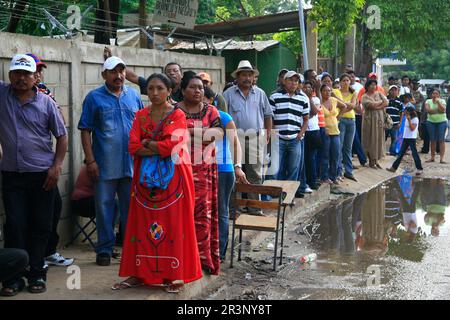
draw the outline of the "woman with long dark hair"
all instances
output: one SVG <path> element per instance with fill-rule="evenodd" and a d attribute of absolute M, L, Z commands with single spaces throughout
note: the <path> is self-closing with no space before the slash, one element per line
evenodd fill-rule
<path fill-rule="evenodd" d="M 331 96 L 331 87 L 323 84 L 321 88 L 322 106 L 324 112 L 326 127 L 326 134 L 323 141 L 323 157 L 321 167 L 321 178 L 323 182 L 328 183 L 339 184 L 338 177 L 338 164 L 340 149 L 340 132 L 338 126 L 338 119 L 346 109 L 346 105 L 339 100 Z"/>
<path fill-rule="evenodd" d="M 203 269 L 214 275 L 218 275 L 220 267 L 218 209 L 218 172 L 216 159 L 215 140 L 222 140 L 224 134 L 220 119 L 220 115 L 218 111 L 215 107 L 204 102 L 204 86 L 201 78 L 192 72 L 185 72 L 181 84 L 183 100 L 176 106 L 186 114 L 187 126 L 193 141 L 190 148 L 195 188 L 195 205 L 194 216 L 198 246 Z"/>
<path fill-rule="evenodd" d="M 134 172 L 129 213 L 124 241 L 121 265 L 119 275 L 129 278 L 113 286 L 112 290 L 120 290 L 142 285 L 165 285 L 168 292 L 177 293 L 185 283 L 194 281 L 202 277 L 201 266 L 194 225 L 194 210 L 195 196 L 193 176 L 188 153 L 185 146 L 187 138 L 186 118 L 184 112 L 176 109 L 169 102 L 172 86 L 171 80 L 163 74 L 152 74 L 147 81 L 147 90 L 151 105 L 137 112 L 130 134 L 129 151 L 134 157 Z M 165 187 L 150 187 L 141 181 L 141 165 L 144 157 L 159 156 L 161 160 L 170 157 L 175 164 L 173 176 Z"/>
<path fill-rule="evenodd" d="M 368 79 L 365 85 L 366 92 L 362 98 L 362 103 L 364 111 L 362 129 L 362 141 L 363 147 L 369 159 L 369 167 L 376 169 L 380 169 L 382 168 L 378 161 L 384 157 L 385 149 L 384 113 L 384 108 L 388 107 L 388 100 L 383 94 L 377 91 L 377 81 L 374 79 Z"/>
<path fill-rule="evenodd" d="M 353 141 L 355 136 L 356 128 L 355 118 L 356 118 L 354 109 L 356 108 L 357 101 L 357 97 L 354 90 L 351 87 L 351 77 L 347 74 L 342 74 L 340 78 L 340 93 L 347 107 L 339 120 L 340 141 L 342 150 L 338 166 L 338 175 L 341 175 L 343 170 L 345 178 L 356 181 L 355 177 L 353 176 L 352 153 L 352 149 Z M 342 166 L 344 166 L 344 170 L 343 169 Z"/>
<path fill-rule="evenodd" d="M 446 104 L 445 100 L 440 98 L 440 93 L 438 89 L 433 89 L 431 99 L 428 99 L 425 104 L 425 109 L 428 114 L 427 123 L 431 146 L 431 158 L 427 162 L 435 162 L 436 146 L 438 142 L 439 145 L 440 163 L 445 163 L 444 159 L 445 151 L 445 132 L 447 127 Z"/>

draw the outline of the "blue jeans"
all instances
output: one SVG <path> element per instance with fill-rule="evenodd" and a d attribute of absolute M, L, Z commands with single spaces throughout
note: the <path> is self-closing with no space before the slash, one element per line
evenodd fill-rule
<path fill-rule="evenodd" d="M 338 163 L 340 150 L 340 135 L 334 135 L 330 136 L 325 134 L 325 138 L 322 140 L 323 144 L 323 156 L 321 166 L 321 179 L 324 180 L 330 179 L 334 182 L 337 178 Z"/>
<path fill-rule="evenodd" d="M 301 152 L 300 163 L 298 181 L 300 181 L 300 185 L 299 190 L 300 193 L 304 193 L 307 188 L 309 187 L 307 184 L 305 162 L 305 139 L 303 139 L 299 142 L 301 142 Z"/>
<path fill-rule="evenodd" d="M 355 135 L 356 127 L 355 120 L 346 118 L 341 118 L 339 123 L 340 139 L 340 143 L 342 147 L 340 154 L 338 165 L 338 175 L 342 175 L 342 166 L 344 166 L 345 172 L 347 174 L 352 175 L 353 170 L 352 157 L 352 147 Z"/>
<path fill-rule="evenodd" d="M 117 193 L 119 201 L 119 208 L 121 224 L 121 232 L 123 236 L 125 233 L 130 201 L 131 189 L 131 178 L 120 178 L 122 179 L 106 180 L 100 180 L 95 183 L 95 194 L 96 218 L 98 242 L 95 250 L 97 254 L 104 253 L 111 255 L 112 253 L 115 242 L 115 235 L 113 227 L 116 215 L 116 205 L 115 198 Z"/>
<path fill-rule="evenodd" d="M 432 142 L 443 142 L 445 139 L 445 134 L 447 127 L 447 121 L 445 121 L 438 123 L 433 123 L 428 121 L 427 123 L 430 140 Z"/>
<path fill-rule="evenodd" d="M 219 184 L 218 191 L 218 202 L 219 224 L 219 237 L 220 259 L 223 260 L 225 259 L 229 235 L 229 207 L 232 191 L 234 187 L 235 181 L 235 176 L 234 172 L 219 172 L 218 179 Z"/>
<path fill-rule="evenodd" d="M 312 187 L 317 185 L 317 180 L 319 172 L 319 161 L 318 163 L 319 156 L 319 152 L 322 145 L 320 131 L 316 130 L 317 131 L 307 131 L 305 137 L 305 170 L 307 179 L 307 183 Z"/>
<path fill-rule="evenodd" d="M 356 115 L 356 119 L 355 121 L 356 127 L 356 131 L 353 143 L 353 151 L 357 156 L 361 165 L 365 165 L 367 162 L 367 158 L 361 144 L 361 124 L 362 120 L 360 119 L 363 118 L 359 115 Z"/>
<path fill-rule="evenodd" d="M 399 127 L 399 125 L 394 125 L 392 129 L 387 129 L 385 130 L 386 136 L 386 140 L 387 140 L 389 136 L 391 139 L 391 144 L 389 150 L 390 155 L 397 155 L 396 150 L 396 143 Z"/>
<path fill-rule="evenodd" d="M 417 170 L 423 170 L 421 163 L 421 161 L 416 148 L 416 139 L 403 139 L 402 145 L 400 151 L 398 158 L 395 161 L 392 166 L 394 169 L 398 169 L 399 166 L 403 157 L 408 149 L 408 146 L 411 150 L 411 151 L 415 164 Z"/>
<path fill-rule="evenodd" d="M 280 162 L 279 169 L 277 177 L 278 180 L 285 180 L 298 181 L 301 166 L 302 150 L 302 142 L 296 139 L 288 140 L 284 140 L 280 138 L 279 141 L 279 156 Z"/>

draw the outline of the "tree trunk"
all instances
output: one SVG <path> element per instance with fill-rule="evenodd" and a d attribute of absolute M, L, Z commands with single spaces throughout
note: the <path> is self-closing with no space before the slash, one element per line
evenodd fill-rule
<path fill-rule="evenodd" d="M 21 19 L 24 14 L 25 8 L 28 5 L 29 1 L 21 1 L 19 2 L 15 2 L 13 7 L 12 8 L 11 17 L 9 21 L 8 25 L 6 29 L 6 32 L 15 33 Z M 11 1 L 10 4 L 12 6 L 13 1 Z"/>
<path fill-rule="evenodd" d="M 355 65 L 355 70 L 356 74 L 360 75 L 365 76 L 372 72 L 373 56 L 373 51 L 368 42 L 370 30 L 366 26 L 361 20 L 357 24 L 357 31 L 360 32 L 360 39 L 357 52 L 357 57 Z M 367 2 L 363 10 L 362 17 L 367 10 Z"/>
<path fill-rule="evenodd" d="M 96 11 L 96 19 L 98 19 L 96 22 L 96 28 L 94 37 L 94 41 L 95 43 L 104 44 L 110 45 L 109 31 L 107 29 L 110 27 L 102 20 L 106 20 L 107 18 L 105 14 L 105 8 L 110 6 L 105 6 L 105 2 L 110 0 L 98 0 L 98 7 Z"/>

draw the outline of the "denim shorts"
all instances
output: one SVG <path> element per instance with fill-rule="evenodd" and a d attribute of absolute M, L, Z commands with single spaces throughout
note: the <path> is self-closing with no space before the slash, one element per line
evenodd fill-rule
<path fill-rule="evenodd" d="M 438 123 L 432 123 L 428 121 L 427 124 L 429 134 L 431 143 L 432 142 L 443 142 L 445 139 L 445 134 L 447 127 L 447 121 L 442 122 Z"/>

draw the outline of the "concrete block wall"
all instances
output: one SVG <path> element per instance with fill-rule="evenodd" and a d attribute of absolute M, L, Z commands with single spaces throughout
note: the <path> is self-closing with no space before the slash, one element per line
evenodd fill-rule
<path fill-rule="evenodd" d="M 63 210 L 59 228 L 61 238 L 60 245 L 64 244 L 69 238 L 73 231 L 73 218 L 70 211 L 70 195 L 84 157 L 81 145 L 80 135 L 77 126 L 81 113 L 83 101 L 88 92 L 103 84 L 101 73 L 103 61 L 103 45 L 89 43 L 78 41 L 47 39 L 23 35 L 4 33 L 0 32 L 0 79 L 9 83 L 8 76 L 10 60 L 14 54 L 32 52 L 40 57 L 49 65 L 44 74 L 45 82 L 54 94 L 58 103 L 62 108 L 69 134 L 69 150 L 63 168 L 63 174 L 58 184 L 63 198 Z M 155 72 L 161 72 L 166 64 L 173 61 L 179 63 L 184 70 L 203 71 L 209 72 L 214 82 L 214 90 L 219 90 L 224 86 L 225 78 L 225 63 L 223 57 L 213 57 L 180 53 L 125 47 L 113 47 L 113 54 L 121 57 L 129 67 L 139 75 L 146 77 Z M 1 230 L 5 219 L 3 204 L 0 199 L 0 247 L 2 243 L 3 234 Z M 148 102 L 147 96 L 142 96 L 144 103 Z M 138 90 L 138 86 L 128 84 Z"/>

